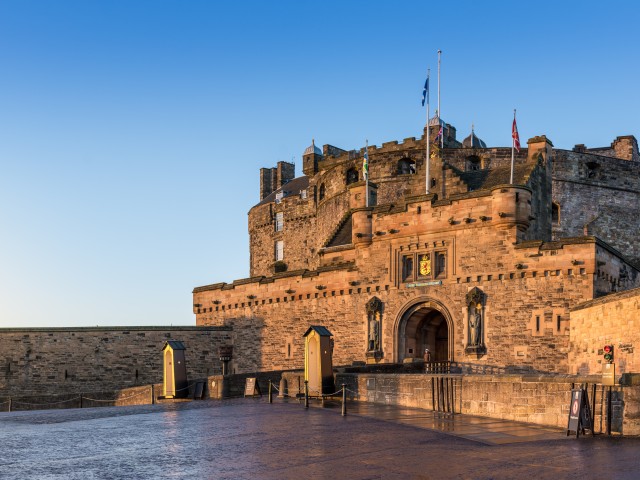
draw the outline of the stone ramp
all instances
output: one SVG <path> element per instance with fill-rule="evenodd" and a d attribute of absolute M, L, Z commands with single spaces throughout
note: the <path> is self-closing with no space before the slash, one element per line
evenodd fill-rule
<path fill-rule="evenodd" d="M 440 432 L 489 445 L 501 445 L 517 443 L 567 439 L 566 430 L 558 428 L 500 419 L 461 414 L 453 414 L 393 405 L 387 405 L 364 402 L 347 402 L 347 414 L 372 418 L 383 421 L 391 422 Z M 337 409 L 339 414 L 341 403 L 334 401 L 326 401 L 323 408 Z M 311 401 L 310 407 L 323 407 L 318 401 Z"/>

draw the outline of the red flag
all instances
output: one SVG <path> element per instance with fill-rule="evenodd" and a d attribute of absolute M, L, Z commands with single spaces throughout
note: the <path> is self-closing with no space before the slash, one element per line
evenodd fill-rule
<path fill-rule="evenodd" d="M 514 148 L 519 152 L 520 150 L 520 143 L 519 136 L 517 128 L 516 120 L 514 114 L 514 118 L 512 126 L 512 135 Z"/>

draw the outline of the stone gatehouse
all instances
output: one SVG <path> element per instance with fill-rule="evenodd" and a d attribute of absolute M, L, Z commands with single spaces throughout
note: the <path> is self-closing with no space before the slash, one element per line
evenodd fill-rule
<path fill-rule="evenodd" d="M 303 368 L 303 333 L 313 324 L 325 325 L 334 335 L 334 364 L 410 362 L 421 358 L 429 348 L 432 361 L 455 361 L 467 370 L 492 366 L 511 371 L 578 373 L 571 361 L 572 309 L 587 301 L 640 286 L 640 159 L 634 136 L 618 137 L 609 148 L 589 148 L 579 144 L 572 151 L 556 149 L 544 134 L 528 140 L 528 147 L 516 153 L 511 183 L 511 148 L 488 148 L 473 132 L 459 143 L 455 128 L 434 117 L 423 136 L 367 147 L 369 179 L 363 182 L 364 149 L 347 151 L 330 145 L 319 148 L 314 143 L 302 154 L 304 176 L 294 178 L 294 165 L 279 161 L 277 167 L 260 169 L 260 201 L 249 212 L 250 278 L 198 287 L 193 290 L 193 309 L 198 326 L 231 326 L 235 355 L 232 368 L 235 372 Z M 441 126 L 444 133 L 443 149 L 434 142 Z M 425 163 L 427 138 L 432 142 L 430 159 Z"/>

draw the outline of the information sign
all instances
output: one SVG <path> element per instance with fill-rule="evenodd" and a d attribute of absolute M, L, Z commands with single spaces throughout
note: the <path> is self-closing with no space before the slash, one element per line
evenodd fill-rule
<path fill-rule="evenodd" d="M 607 386 L 611 386 L 615 385 L 615 364 L 611 363 L 603 363 L 602 380 L 602 384 Z"/>
<path fill-rule="evenodd" d="M 586 429 L 591 430 L 593 436 L 593 427 L 591 414 L 586 391 L 583 389 L 573 389 L 571 392 L 571 399 L 567 431 L 567 436 L 574 431 L 576 432 L 576 438 L 579 437 L 580 433 L 584 434 Z"/>
<path fill-rule="evenodd" d="M 255 377 L 247 377 L 246 379 L 244 395 L 245 397 L 252 396 L 261 395 L 260 389 Z"/>

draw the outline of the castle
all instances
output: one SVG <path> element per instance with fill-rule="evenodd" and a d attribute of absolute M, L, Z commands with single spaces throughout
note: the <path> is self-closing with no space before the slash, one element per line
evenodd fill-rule
<path fill-rule="evenodd" d="M 556 149 L 545 135 L 534 137 L 517 153 L 511 182 L 511 148 L 490 148 L 472 132 L 461 143 L 456 137 L 456 128 L 434 117 L 420 139 L 409 138 L 368 147 L 369 182 L 362 181 L 364 149 L 347 151 L 327 144 L 321 149 L 313 143 L 303 152 L 303 176 L 294 179 L 294 164 L 283 162 L 260 170 L 260 201 L 249 210 L 250 278 L 198 287 L 193 290 L 193 309 L 198 326 L 232 327 L 234 348 L 233 373 L 303 368 L 303 335 L 310 325 L 324 325 L 334 336 L 334 365 L 406 363 L 420 360 L 428 348 L 433 362 L 454 362 L 464 371 L 479 371 L 488 367 L 509 370 L 596 375 L 601 369 L 599 351 L 606 342 L 626 347 L 616 352 L 620 373 L 640 371 L 640 359 L 633 356 L 634 324 L 640 305 L 640 157 L 634 136 L 618 136 L 608 148 L 590 148 L 578 144 L 571 150 Z M 426 140 L 432 143 L 427 179 Z M 444 138 L 435 141 L 440 130 Z"/>

